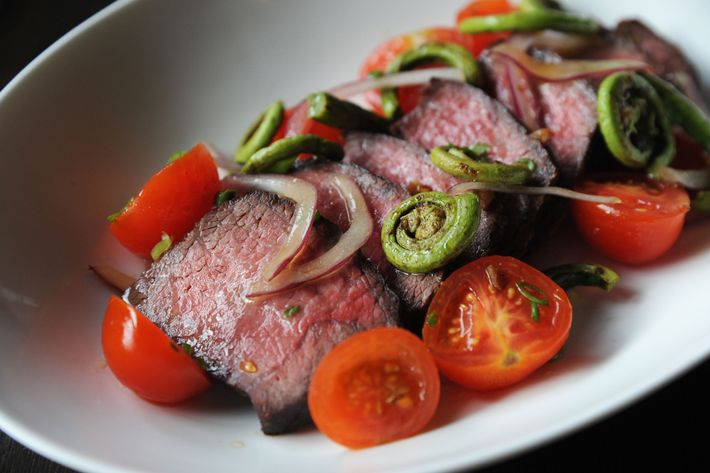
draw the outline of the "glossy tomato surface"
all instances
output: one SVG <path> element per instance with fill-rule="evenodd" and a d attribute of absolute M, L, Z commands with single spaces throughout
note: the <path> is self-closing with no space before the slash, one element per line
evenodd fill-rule
<path fill-rule="evenodd" d="M 690 200 L 686 191 L 681 187 L 650 182 L 641 182 L 628 180 L 619 182 L 583 182 L 575 188 L 580 192 L 597 195 L 615 196 L 622 200 L 617 204 L 600 204 L 576 200 L 572 204 L 572 213 L 580 233 L 589 244 L 602 253 L 617 261 L 630 264 L 639 264 L 654 260 L 669 250 L 677 240 L 681 232 L 686 214 L 690 208 Z"/>
<path fill-rule="evenodd" d="M 158 327 L 133 307 L 116 296 L 111 296 L 104 318 L 102 329 L 102 347 L 108 366 L 119 381 L 142 398 L 153 402 L 170 404 L 186 400 L 206 390 L 211 384 L 209 377 L 196 361 L 182 349 L 174 344 Z"/>
<path fill-rule="evenodd" d="M 462 386 L 482 391 L 507 387 L 525 378 L 557 354 L 568 337 L 572 319 L 572 308 L 565 291 L 540 271 L 512 257 L 489 256 L 474 261 L 454 272 L 444 282 L 436 294 L 430 306 L 423 329 L 423 340 L 431 351 L 442 374 Z M 538 301 L 534 304 L 525 294 Z"/>
<path fill-rule="evenodd" d="M 183 156 L 171 162 L 151 178 L 110 225 L 111 233 L 130 251 L 147 258 L 155 245 L 162 239 L 163 233 L 168 234 L 173 241 L 179 241 L 214 204 L 215 195 L 221 190 L 216 166 L 206 145 L 198 144 Z"/>
<path fill-rule="evenodd" d="M 354 335 L 338 345 L 321 361 L 311 381 L 308 398 L 309 408 L 315 424 L 323 433 L 336 442 L 351 448 L 362 448 L 381 444 L 413 435 L 422 430 L 432 418 L 437 408 L 440 392 L 440 383 L 436 365 L 422 341 L 409 332 L 398 328 L 377 328 Z"/>

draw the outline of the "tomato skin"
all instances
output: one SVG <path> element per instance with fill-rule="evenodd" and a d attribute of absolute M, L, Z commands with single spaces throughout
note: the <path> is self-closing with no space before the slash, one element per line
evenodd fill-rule
<path fill-rule="evenodd" d="M 203 392 L 210 387 L 211 381 L 203 369 L 185 351 L 178 347 L 156 326 L 148 319 L 134 308 L 116 296 L 111 296 L 103 321 L 102 332 L 102 347 L 108 366 L 119 381 L 138 395 L 146 400 L 158 403 L 171 404 L 183 401 Z"/>
<path fill-rule="evenodd" d="M 440 393 L 440 381 L 435 363 L 422 341 L 408 331 L 397 328 L 377 328 L 354 335 L 338 345 L 321 361 L 314 374 L 309 388 L 308 401 L 312 418 L 319 430 L 336 442 L 351 448 L 364 448 L 408 437 L 422 430 L 432 418 L 438 405 Z"/>
<path fill-rule="evenodd" d="M 213 205 L 215 196 L 220 190 L 218 173 L 210 152 L 204 144 L 198 144 L 183 156 L 170 163 L 148 180 L 139 193 L 110 225 L 110 230 L 120 243 L 132 252 L 149 259 L 151 250 L 161 239 L 164 231 L 175 241 L 180 240 Z"/>
<path fill-rule="evenodd" d="M 518 9 L 506 0 L 473 0 L 457 12 L 456 20 L 457 24 L 470 17 L 478 16 L 504 14 L 513 12 Z"/>
<path fill-rule="evenodd" d="M 308 113 L 309 104 L 306 99 L 285 111 L 283 120 L 279 128 L 272 139 L 273 142 L 283 138 L 304 134 L 313 134 L 340 144 L 344 143 L 341 131 L 337 129 L 323 124 L 309 118 Z"/>
<path fill-rule="evenodd" d="M 589 194 L 617 196 L 623 201 L 619 204 L 597 204 L 589 202 L 577 201 L 572 202 L 572 213 L 578 229 L 585 240 L 598 251 L 619 262 L 630 264 L 639 264 L 651 261 L 659 257 L 669 250 L 677 240 L 683 227 L 685 216 L 690 208 L 690 200 L 686 191 L 679 186 L 648 183 L 635 181 L 601 183 L 589 181 L 577 185 L 576 190 Z"/>
<path fill-rule="evenodd" d="M 441 373 L 458 384 L 479 391 L 486 391 L 508 387 L 524 379 L 552 358 L 561 348 L 568 337 L 572 319 L 572 308 L 565 291 L 544 274 L 515 258 L 499 256 L 489 256 L 473 261 L 451 274 L 442 284 L 431 303 L 423 329 L 423 340 L 431 352 Z M 537 322 L 532 318 L 532 303 L 516 289 L 515 283 L 521 281 L 541 290 L 548 304 L 538 306 L 539 318 Z M 500 277 L 499 288 L 493 287 L 486 272 L 491 271 Z"/>
<path fill-rule="evenodd" d="M 472 35 L 459 32 L 455 28 L 447 27 L 432 27 L 391 38 L 378 46 L 366 59 L 360 69 L 359 76 L 364 78 L 374 71 L 385 71 L 392 60 L 396 57 L 409 49 L 431 42 L 450 42 L 458 44 L 469 50 L 474 57 L 498 39 L 506 37 L 499 34 L 492 34 Z M 398 88 L 398 97 L 401 108 L 405 113 L 412 110 L 419 102 L 424 86 L 407 86 Z M 365 99 L 375 111 L 380 112 L 380 96 L 378 91 L 372 91 L 365 94 Z"/>

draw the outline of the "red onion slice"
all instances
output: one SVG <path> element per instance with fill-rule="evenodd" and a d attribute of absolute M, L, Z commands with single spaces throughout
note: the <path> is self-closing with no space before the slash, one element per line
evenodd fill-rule
<path fill-rule="evenodd" d="M 514 116 L 519 119 L 528 130 L 536 130 L 541 128 L 541 121 L 539 118 L 539 104 L 537 96 L 532 85 L 528 79 L 526 73 L 513 61 L 504 55 L 498 57 L 502 61 L 506 88 L 508 89 Z"/>
<path fill-rule="evenodd" d="M 350 225 L 348 229 L 341 237 L 337 244 L 322 255 L 303 264 L 290 267 L 269 281 L 263 279 L 255 283 L 247 297 L 252 298 L 268 296 L 289 290 L 301 285 L 321 278 L 331 274 L 339 269 L 348 262 L 353 255 L 367 242 L 371 235 L 374 227 L 373 221 L 363 195 L 356 183 L 349 177 L 339 174 L 331 174 L 328 179 L 328 184 L 333 186 L 345 203 L 350 219 Z"/>
<path fill-rule="evenodd" d="M 359 80 L 343 84 L 329 89 L 328 92 L 337 97 L 343 99 L 355 96 L 371 90 L 385 88 L 415 85 L 428 84 L 434 78 L 453 80 L 462 82 L 465 80 L 462 71 L 456 68 L 434 68 L 432 69 L 425 69 L 389 74 L 377 78 L 373 77 L 369 77 Z"/>
<path fill-rule="evenodd" d="M 296 203 L 293 216 L 291 229 L 285 243 L 271 260 L 265 266 L 261 277 L 266 281 L 272 280 L 290 264 L 306 244 L 307 238 L 312 228 L 316 210 L 317 192 L 313 185 L 304 180 L 289 176 L 275 175 L 257 175 L 249 176 L 241 175 L 225 177 L 222 181 L 222 189 L 235 189 L 254 188 L 274 193 L 292 200 Z"/>
<path fill-rule="evenodd" d="M 659 171 L 660 178 L 667 181 L 679 184 L 688 189 L 697 190 L 705 190 L 710 189 L 710 169 L 701 169 L 685 170 L 666 167 Z"/>
<path fill-rule="evenodd" d="M 540 80 L 551 82 L 560 82 L 606 75 L 621 71 L 627 71 L 650 70 L 650 66 L 646 62 L 630 59 L 602 60 L 563 60 L 558 63 L 547 63 L 536 60 L 514 44 L 502 43 L 491 49 L 491 53 L 507 58 L 515 63 L 529 74 Z"/>
<path fill-rule="evenodd" d="M 479 190 L 513 194 L 546 195 L 553 195 L 570 199 L 606 204 L 616 204 L 621 202 L 619 198 L 614 196 L 601 196 L 581 193 L 565 188 L 552 186 L 538 187 L 534 187 L 515 185 L 507 185 L 478 182 L 465 182 L 454 186 L 449 189 L 448 193 L 453 194 L 457 194 Z"/>

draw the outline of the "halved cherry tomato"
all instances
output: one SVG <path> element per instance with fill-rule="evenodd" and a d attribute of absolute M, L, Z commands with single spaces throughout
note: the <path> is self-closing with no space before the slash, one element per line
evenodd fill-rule
<path fill-rule="evenodd" d="M 458 384 L 477 390 L 484 391 L 507 387 L 522 380 L 548 361 L 558 352 L 568 337 L 572 319 L 572 308 L 565 291 L 544 274 L 515 258 L 499 256 L 490 256 L 475 260 L 451 274 L 440 287 L 429 308 L 423 329 L 423 340 L 432 353 L 441 373 Z"/>
<path fill-rule="evenodd" d="M 209 377 L 196 361 L 182 349 L 174 344 L 160 329 L 133 307 L 116 296 L 111 296 L 103 321 L 102 334 L 102 342 L 103 350 L 108 366 L 120 382 L 144 399 L 159 403 L 176 403 L 190 398 L 206 390 L 211 384 Z"/>
<path fill-rule="evenodd" d="M 589 194 L 615 196 L 621 199 L 620 204 L 599 204 L 575 200 L 572 205 L 572 212 L 578 229 L 586 241 L 597 250 L 615 260 L 626 263 L 638 264 L 650 261 L 660 256 L 670 249 L 678 238 L 684 222 L 685 215 L 690 208 L 690 200 L 686 191 L 679 186 L 629 180 L 621 182 L 584 182 L 575 187 L 578 191 Z"/>
<path fill-rule="evenodd" d="M 353 448 L 364 448 L 411 436 L 422 430 L 432 418 L 437 407 L 440 393 L 440 382 L 435 363 L 422 341 L 409 332 L 398 328 L 377 328 L 354 335 L 338 345 L 323 359 L 317 368 L 310 384 L 308 398 L 310 412 L 316 426 L 326 435 L 338 443 Z"/>
<path fill-rule="evenodd" d="M 492 33 L 472 35 L 459 32 L 456 28 L 446 27 L 433 27 L 393 37 L 376 47 L 366 59 L 360 69 L 359 75 L 362 79 L 375 71 L 385 71 L 394 58 L 412 48 L 431 42 L 450 42 L 458 44 L 469 50 L 474 57 L 478 56 L 482 51 L 498 41 L 508 37 L 510 33 Z M 506 0 L 475 0 L 458 12 L 457 23 L 470 16 L 508 13 L 517 9 Z M 398 88 L 398 97 L 401 109 L 405 113 L 411 110 L 420 102 L 423 86 L 407 86 Z M 372 91 L 364 95 L 365 99 L 376 112 L 381 112 L 379 91 Z M 424 67 L 438 67 L 433 65 Z"/>
<path fill-rule="evenodd" d="M 362 79 L 374 71 L 385 71 L 392 60 L 399 55 L 412 48 L 431 42 L 450 42 L 458 44 L 469 50 L 474 57 L 498 39 L 505 37 L 500 34 L 492 34 L 472 35 L 458 32 L 455 28 L 445 27 L 434 27 L 394 37 L 381 44 L 367 57 L 360 70 L 359 74 Z M 421 98 L 422 86 L 408 86 L 398 88 L 398 95 L 400 106 L 405 113 L 414 108 Z M 365 94 L 365 99 L 375 111 L 380 111 L 380 98 L 378 90 Z"/>
<path fill-rule="evenodd" d="M 181 239 L 214 204 L 215 195 L 220 191 L 220 183 L 216 167 L 209 151 L 205 145 L 198 144 L 183 156 L 171 162 L 149 180 L 136 197 L 132 199 L 110 225 L 110 230 L 120 243 L 133 252 L 144 257 L 150 257 L 151 250 L 162 238 L 163 233 L 169 235 L 173 242 Z"/>

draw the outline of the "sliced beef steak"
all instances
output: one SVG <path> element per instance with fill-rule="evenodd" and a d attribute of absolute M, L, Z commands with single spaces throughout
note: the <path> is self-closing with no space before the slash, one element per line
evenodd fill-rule
<path fill-rule="evenodd" d="M 548 82 L 537 82 L 529 76 L 513 62 L 487 50 L 480 57 L 486 76 L 493 89 L 496 98 L 502 103 L 531 131 L 545 129 L 549 130 L 549 137 L 545 143 L 551 152 L 551 156 L 559 172 L 559 183 L 563 185 L 572 185 L 583 168 L 588 149 L 597 126 L 596 95 L 594 90 L 587 80 L 576 80 L 558 83 Z M 523 93 L 532 103 L 534 112 L 524 114 L 518 109 L 516 97 Z M 554 54 L 538 52 L 536 59 L 556 63 L 560 58 Z M 513 82 L 511 76 L 516 77 Z"/>
<path fill-rule="evenodd" d="M 363 167 L 349 163 L 335 163 L 331 161 L 315 161 L 301 168 L 293 174 L 314 184 L 318 190 L 318 209 L 322 216 L 334 223 L 344 230 L 349 226 L 347 211 L 333 188 L 325 183 L 324 175 L 330 173 L 338 173 L 350 176 L 358 185 L 362 191 L 375 222 L 375 227 L 369 241 L 361 248 L 361 252 L 376 268 L 399 297 L 405 311 L 413 316 L 422 316 L 443 278 L 443 272 L 439 271 L 422 275 L 409 274 L 396 270 L 387 260 L 382 249 L 381 240 L 381 227 L 389 211 L 409 197 L 408 192 L 400 186 L 382 177 L 375 175 Z"/>
<path fill-rule="evenodd" d="M 423 188 L 444 192 L 461 181 L 433 165 L 426 152 L 417 145 L 388 135 L 357 132 L 345 134 L 345 153 L 344 162 L 355 163 L 401 186 Z M 507 197 L 495 198 L 481 213 L 481 220 L 474 240 L 461 258 L 461 262 L 469 261 L 485 255 L 506 251 L 506 238 L 498 238 L 499 229 L 495 225 L 497 212 L 501 210 L 501 204 Z"/>
<path fill-rule="evenodd" d="M 520 125 L 501 103 L 493 99 L 476 87 L 456 82 L 434 80 L 424 92 L 422 101 L 416 108 L 393 125 L 393 132 L 426 149 L 444 145 L 470 146 L 481 142 L 490 146 L 490 157 L 501 162 L 513 164 L 523 157 L 532 160 L 536 166 L 531 179 L 533 185 L 549 185 L 557 179 L 557 171 L 548 154 L 539 141 L 528 136 L 526 129 Z M 486 209 L 493 217 L 488 217 L 491 228 L 483 235 L 491 246 L 483 254 L 504 254 L 521 256 L 525 253 L 534 234 L 538 211 L 543 201 L 542 197 L 498 194 L 493 201 L 494 208 Z M 472 256 L 479 255 L 479 249 L 473 248 Z"/>
<path fill-rule="evenodd" d="M 427 151 L 416 144 L 388 135 L 359 132 L 346 133 L 344 149 L 345 153 L 344 162 L 356 164 L 407 189 L 422 188 L 443 191 L 458 183 L 458 179 L 443 171 L 434 165 L 429 158 Z"/>
<path fill-rule="evenodd" d="M 642 60 L 648 63 L 657 74 L 672 82 L 692 100 L 707 111 L 707 106 L 703 97 L 697 72 L 689 60 L 678 47 L 659 35 L 639 20 L 626 20 L 619 23 L 616 28 L 605 35 L 605 44 L 588 50 L 586 56 L 595 59 L 617 59 L 626 58 Z"/>
<path fill-rule="evenodd" d="M 265 300 L 249 300 L 245 296 L 288 233 L 294 204 L 270 194 L 253 192 L 225 204 L 207 214 L 185 238 L 151 266 L 127 292 L 127 299 L 178 343 L 187 343 L 193 347 L 194 353 L 205 361 L 214 375 L 247 394 L 255 407 L 265 433 L 276 434 L 294 430 L 309 420 L 306 398 L 310 377 L 321 358 L 336 344 L 354 333 L 373 327 L 396 325 L 398 302 L 396 296 L 387 289 L 380 275 L 365 262 L 353 261 L 336 274 L 317 282 Z M 322 221 L 311 234 L 304 259 L 320 251 L 338 235 L 338 229 Z M 286 317 L 283 311 L 294 306 L 300 308 L 294 316 Z"/>
<path fill-rule="evenodd" d="M 619 23 L 614 32 L 616 39 L 616 44 L 631 52 L 635 52 L 644 60 L 651 65 L 656 73 L 667 78 L 672 81 L 693 99 L 701 97 L 697 72 L 690 62 L 678 47 L 663 38 L 641 22 L 637 20 L 627 20 Z"/>
<path fill-rule="evenodd" d="M 538 141 L 528 136 L 526 129 L 522 127 L 501 103 L 488 96 L 484 91 L 466 84 L 449 81 L 434 80 L 424 92 L 422 101 L 416 108 L 393 125 L 393 130 L 395 134 L 428 150 L 443 145 L 469 146 L 479 143 L 490 145 L 489 157 L 503 163 L 514 164 L 523 157 L 531 160 L 537 165 L 532 177 L 532 182 L 537 185 L 547 185 L 555 181 L 557 172 L 547 152 Z"/>

